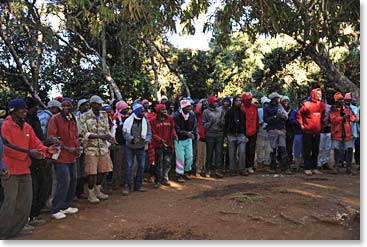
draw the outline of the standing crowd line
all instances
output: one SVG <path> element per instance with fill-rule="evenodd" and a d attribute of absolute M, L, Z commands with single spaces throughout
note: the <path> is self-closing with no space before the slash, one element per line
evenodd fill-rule
<path fill-rule="evenodd" d="M 40 110 L 35 98 L 15 99 L 9 101 L 7 110 L 0 110 L 1 124 L 0 153 L 1 174 L 0 215 L 0 239 L 12 238 L 20 234 L 30 234 L 35 227 L 46 223 L 41 214 L 48 211 L 55 220 L 65 219 L 68 214 L 75 214 L 79 209 L 72 206 L 75 198 L 86 199 L 91 203 L 98 203 L 109 198 L 106 188 L 121 189 L 122 195 L 127 197 L 132 191 L 146 192 L 145 174 L 150 174 L 155 189 L 171 185 L 171 179 L 183 184 L 194 176 L 220 179 L 226 176 L 247 176 L 260 172 L 263 167 L 271 174 L 282 173 L 288 176 L 303 169 L 304 174 L 309 176 L 322 174 L 322 169 L 330 169 L 335 175 L 345 169 L 346 174 L 357 173 L 352 168 L 353 155 L 359 172 L 359 107 L 351 93 L 334 93 L 333 102 L 327 102 L 320 88 L 314 88 L 307 98 L 299 100 L 296 109 L 291 109 L 290 98 L 274 92 L 260 98 L 259 104 L 250 92 L 220 99 L 213 95 L 196 101 L 189 98 L 180 98 L 177 105 L 164 95 L 159 102 L 137 99 L 130 105 L 122 100 L 111 100 L 108 105 L 101 97 L 96 95 L 76 102 L 67 96 L 49 101 L 46 109 Z M 334 154 L 334 162 L 331 162 L 331 150 Z"/>

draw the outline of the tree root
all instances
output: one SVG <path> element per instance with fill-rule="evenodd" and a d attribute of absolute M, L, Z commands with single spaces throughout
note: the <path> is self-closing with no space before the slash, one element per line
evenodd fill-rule
<path fill-rule="evenodd" d="M 294 219 L 289 216 L 286 215 L 282 212 L 281 211 L 279 215 L 283 218 L 293 223 L 301 225 L 305 225 L 305 222 Z"/>
<path fill-rule="evenodd" d="M 257 221 L 261 221 L 271 224 L 275 225 L 279 223 L 270 220 L 264 219 L 264 218 L 260 216 L 256 216 L 249 214 L 248 217 L 249 217 L 253 220 Z"/>

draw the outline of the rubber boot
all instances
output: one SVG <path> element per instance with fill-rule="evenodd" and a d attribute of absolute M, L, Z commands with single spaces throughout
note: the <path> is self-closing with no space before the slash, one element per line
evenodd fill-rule
<path fill-rule="evenodd" d="M 275 147 L 271 153 L 270 152 L 271 161 L 269 173 L 271 174 L 275 174 L 276 172 L 277 163 L 276 162 L 277 157 L 276 154 L 277 153 Z"/>
<path fill-rule="evenodd" d="M 346 172 L 347 174 L 351 174 L 352 172 L 352 164 L 353 154 L 353 150 L 352 148 L 348 148 L 347 151 L 346 158 L 347 162 L 346 167 Z"/>
<path fill-rule="evenodd" d="M 341 154 L 339 150 L 338 149 L 334 149 L 334 165 L 332 173 L 334 174 L 338 174 L 339 172 L 339 166 L 340 156 Z"/>

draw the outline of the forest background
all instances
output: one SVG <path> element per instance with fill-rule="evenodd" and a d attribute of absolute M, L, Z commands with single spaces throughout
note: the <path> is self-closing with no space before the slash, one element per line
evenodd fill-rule
<path fill-rule="evenodd" d="M 51 88 L 57 87 L 63 95 L 76 99 L 88 98 L 93 94 L 130 101 L 136 98 L 160 99 L 163 94 L 174 100 L 181 96 L 189 96 L 196 99 L 215 94 L 221 97 L 249 92 L 258 97 L 277 91 L 294 99 L 299 99 L 307 96 L 311 88 L 320 85 L 326 93 L 329 103 L 335 91 L 352 92 L 359 100 L 360 90 L 360 1 L 318 0 L 184 0 L 61 0 L 22 1 L 1 1 L 0 8 L 0 108 L 5 107 L 9 99 L 31 95 L 37 98 L 43 107 L 50 99 Z M 213 33 L 207 50 L 175 48 L 167 38 L 174 33 L 191 34 L 204 31 Z M 194 30 L 199 18 L 204 19 L 203 30 Z"/>

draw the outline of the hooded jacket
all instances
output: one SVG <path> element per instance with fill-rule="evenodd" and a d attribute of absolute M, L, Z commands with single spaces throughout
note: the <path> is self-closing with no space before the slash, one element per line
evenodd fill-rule
<path fill-rule="evenodd" d="M 203 128 L 202 121 L 203 116 L 202 107 L 202 101 L 200 101 L 196 106 L 194 111 L 196 115 L 198 123 L 198 126 L 200 138 L 201 140 L 205 140 L 205 129 Z"/>
<path fill-rule="evenodd" d="M 213 108 L 209 106 L 208 108 L 204 110 L 203 115 L 202 123 L 206 133 L 206 136 L 216 137 L 221 136 L 223 136 L 224 120 L 224 116 L 225 114 L 223 110 L 219 108 Z"/>
<path fill-rule="evenodd" d="M 260 126 L 259 125 L 258 107 L 255 104 L 251 103 L 250 105 L 246 105 L 247 100 L 251 97 L 250 95 L 246 94 L 242 95 L 242 97 L 243 102 L 241 109 L 246 112 L 246 136 L 251 136 L 256 134 Z"/>
<path fill-rule="evenodd" d="M 317 91 L 321 91 L 321 89 L 317 88 L 318 89 L 313 89 L 311 93 L 311 97 L 310 101 L 307 101 L 303 103 L 299 110 L 297 114 L 297 120 L 302 128 L 302 126 L 304 127 L 303 132 L 303 133 L 314 134 L 319 134 L 321 133 L 322 123 L 324 118 L 325 110 L 325 103 L 315 99 L 315 96 Z"/>
<path fill-rule="evenodd" d="M 332 140 L 345 141 L 349 141 L 353 139 L 352 127 L 351 123 L 356 121 L 356 117 L 353 112 L 350 108 L 344 107 L 342 112 L 341 107 L 339 107 L 333 106 L 333 107 L 330 114 L 331 126 L 331 136 Z M 350 119 L 345 119 L 344 120 L 343 115 L 348 114 L 350 115 Z"/>

